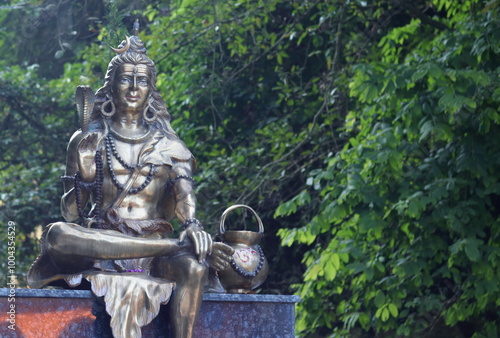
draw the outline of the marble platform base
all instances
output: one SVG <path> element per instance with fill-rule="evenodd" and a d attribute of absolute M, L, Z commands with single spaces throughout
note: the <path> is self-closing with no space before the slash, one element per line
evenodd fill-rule
<path fill-rule="evenodd" d="M 111 337 L 109 327 L 109 317 L 102 315 L 103 308 L 98 299 L 93 296 L 90 291 L 76 290 L 14 289 L 0 288 L 0 337 L 42 337 L 46 338 L 75 337 Z M 297 296 L 267 295 L 213 294 L 205 294 L 199 317 L 195 326 L 194 337 L 228 338 L 286 337 L 294 337 L 295 314 L 293 305 L 300 300 Z M 142 330 L 143 337 L 170 337 L 169 331 L 167 307 L 163 308 L 157 318 Z"/>

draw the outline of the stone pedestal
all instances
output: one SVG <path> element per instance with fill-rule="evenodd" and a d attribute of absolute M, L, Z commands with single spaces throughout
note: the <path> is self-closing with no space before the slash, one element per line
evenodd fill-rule
<path fill-rule="evenodd" d="M 73 337 L 107 337 L 110 333 L 106 324 L 107 318 L 102 315 L 102 307 L 90 291 L 74 290 L 16 289 L 0 289 L 0 337 L 42 337 L 46 338 Z M 297 296 L 267 295 L 213 294 L 205 294 L 200 314 L 195 326 L 194 337 L 228 338 L 235 337 L 239 338 L 250 337 L 294 337 L 295 329 L 294 304 L 300 300 Z M 151 323 L 142 329 L 143 337 L 169 337 L 168 315 L 163 308 L 158 317 Z M 15 331 L 8 328 L 15 319 Z M 97 320 L 94 314 L 99 314 Z M 11 295 L 15 292 L 15 297 Z"/>

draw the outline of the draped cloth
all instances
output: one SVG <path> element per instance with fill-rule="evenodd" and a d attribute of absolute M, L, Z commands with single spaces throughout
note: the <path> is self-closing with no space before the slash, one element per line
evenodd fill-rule
<path fill-rule="evenodd" d="M 122 337 L 141 338 L 141 327 L 146 326 L 158 315 L 161 305 L 167 304 L 171 296 L 174 284 L 169 282 L 140 273 L 121 273 L 88 271 L 82 274 L 69 277 L 66 281 L 81 283 L 82 276 L 92 284 L 92 292 L 99 297 L 104 297 L 106 308 L 106 312 L 111 316 L 111 320 L 110 324 L 114 337 Z"/>

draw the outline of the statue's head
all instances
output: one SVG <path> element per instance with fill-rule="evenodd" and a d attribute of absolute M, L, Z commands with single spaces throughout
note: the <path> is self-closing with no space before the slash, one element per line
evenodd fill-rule
<path fill-rule="evenodd" d="M 170 121 L 171 117 L 166 108 L 165 104 L 156 87 L 156 68 L 154 63 L 146 54 L 146 49 L 143 42 L 135 34 L 131 37 L 127 37 L 116 49 L 112 48 L 117 54 L 109 62 L 103 85 L 96 93 L 96 103 L 93 115 L 94 119 L 110 118 L 113 114 L 116 106 L 120 105 L 123 99 L 120 95 L 120 87 L 126 79 L 124 80 L 122 75 L 130 73 L 132 81 L 137 81 L 138 88 L 144 95 L 137 104 L 144 107 L 143 116 L 144 120 L 149 124 L 157 127 L 169 132 L 173 132 L 170 126 Z"/>
<path fill-rule="evenodd" d="M 151 118 L 155 119 L 156 110 L 151 109 L 149 100 L 151 91 L 152 75 L 148 67 L 144 64 L 125 63 L 118 66 L 112 81 L 112 97 L 111 99 L 114 104 L 116 111 L 124 111 L 130 109 L 147 114 L 147 121 L 151 121 Z M 110 113 L 105 111 L 105 115 Z"/>

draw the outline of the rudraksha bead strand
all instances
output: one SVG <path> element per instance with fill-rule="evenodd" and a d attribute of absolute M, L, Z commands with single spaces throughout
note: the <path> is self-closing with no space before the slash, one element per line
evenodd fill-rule
<path fill-rule="evenodd" d="M 249 272 L 244 270 L 235 262 L 234 257 L 231 261 L 231 264 L 235 271 L 242 276 L 248 278 L 252 278 L 256 276 L 262 269 L 264 265 L 264 261 L 265 257 L 262 248 L 258 245 L 257 244 L 256 249 L 259 255 L 259 262 L 257 266 L 254 270 L 255 271 Z"/>
<path fill-rule="evenodd" d="M 86 217 L 81 204 L 81 176 L 80 172 L 76 172 L 74 180 L 74 184 L 75 202 L 77 207 L 79 218 L 83 221 Z"/>
<path fill-rule="evenodd" d="M 185 179 L 189 181 L 194 185 L 196 185 L 196 181 L 190 176 L 184 175 L 179 175 L 170 181 L 172 185 L 176 183 L 175 182 L 181 179 Z"/>
<path fill-rule="evenodd" d="M 106 142 L 106 159 L 111 179 L 115 186 L 120 190 L 124 190 L 125 186 L 119 182 L 113 168 L 112 163 L 111 157 L 112 153 L 116 159 L 117 152 L 115 155 L 112 151 L 112 148 L 110 142 Z M 150 168 L 149 172 L 145 180 L 139 187 L 135 188 L 131 188 L 129 191 L 130 194 L 136 194 L 146 188 L 148 184 L 152 181 L 156 173 L 156 166 L 153 164 L 149 164 Z M 124 168 L 129 169 L 136 169 L 136 166 L 131 166 L 125 163 L 122 158 L 123 163 L 120 162 L 121 156 L 119 160 L 117 157 L 117 159 Z M 108 139 L 111 140 L 110 136 L 108 134 Z"/>
<path fill-rule="evenodd" d="M 198 228 L 203 229 L 203 225 L 202 224 L 198 219 L 194 218 L 189 218 L 191 219 L 187 219 L 183 224 L 183 229 L 187 229 L 189 226 L 193 224 L 197 226 Z"/>
<path fill-rule="evenodd" d="M 98 226 L 100 229 L 102 220 L 101 221 L 100 217 L 102 206 L 102 186 L 104 178 L 103 173 L 103 169 L 102 154 L 100 150 L 97 150 L 95 156 L 96 170 L 95 187 L 94 191 L 95 195 L 95 206 L 93 211 L 93 215 Z"/>
<path fill-rule="evenodd" d="M 148 174 L 145 180 L 139 187 L 135 188 L 131 188 L 129 191 L 130 194 L 136 194 L 146 188 L 146 187 L 151 181 L 154 177 L 156 173 L 157 169 L 155 165 L 151 164 L 150 165 L 150 169 Z"/>
<path fill-rule="evenodd" d="M 111 134 L 107 134 L 106 141 L 107 155 L 108 153 L 110 157 L 112 152 L 113 155 L 123 167 L 131 171 L 136 170 L 134 169 L 138 166 L 128 164 L 118 153 L 116 149 L 116 146 L 113 139 Z"/>

